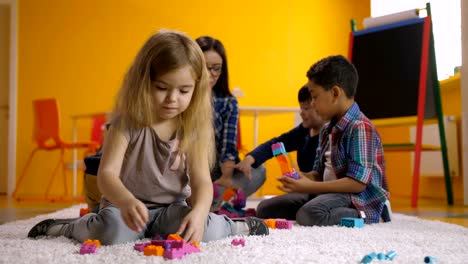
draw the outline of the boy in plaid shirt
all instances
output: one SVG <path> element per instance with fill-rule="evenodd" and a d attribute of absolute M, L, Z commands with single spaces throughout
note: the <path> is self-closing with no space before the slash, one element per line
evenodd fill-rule
<path fill-rule="evenodd" d="M 298 224 L 307 226 L 320 225 L 334 225 L 339 224 L 342 217 L 359 217 L 365 215 L 365 223 L 378 223 L 389 195 L 385 174 L 385 166 L 382 142 L 376 129 L 371 122 L 360 110 L 354 99 L 357 87 L 358 79 L 357 69 L 344 57 L 339 55 L 325 58 L 313 65 L 306 74 L 309 80 L 307 85 L 312 97 L 312 102 L 320 117 L 325 120 L 332 120 L 321 130 L 314 167 L 311 172 L 301 174 L 298 181 L 284 176 L 279 179 L 283 185 L 278 188 L 289 193 L 305 193 L 309 195 L 307 201 L 297 207 L 296 220 Z"/>

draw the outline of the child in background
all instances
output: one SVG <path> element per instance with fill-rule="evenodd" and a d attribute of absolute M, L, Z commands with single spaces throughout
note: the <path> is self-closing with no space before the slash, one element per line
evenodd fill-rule
<path fill-rule="evenodd" d="M 225 191 L 226 187 L 241 188 L 245 195 L 249 196 L 258 190 L 264 184 L 266 177 L 265 167 L 258 166 L 246 175 L 242 171 L 235 169 L 235 164 L 240 161 L 238 154 L 237 146 L 239 111 L 237 99 L 231 93 L 229 88 L 227 59 L 225 49 L 222 43 L 218 40 L 209 36 L 204 36 L 196 39 L 196 40 L 203 52 L 209 73 L 209 82 L 212 89 L 212 99 L 214 110 L 214 118 L 216 149 L 216 155 L 217 157 L 215 165 L 211 172 L 212 181 L 217 183 L 213 186 L 218 188 L 217 192 L 221 194 Z M 213 201 L 213 206 L 212 210 L 216 210 L 221 198 Z"/>
<path fill-rule="evenodd" d="M 385 202 L 389 196 L 385 173 L 385 168 L 382 143 L 380 137 L 372 123 L 360 110 L 354 99 L 358 81 L 358 75 L 354 66 L 344 56 L 331 56 L 321 60 L 312 66 L 307 73 L 309 81 L 307 85 L 312 97 L 312 104 L 322 119 L 331 121 L 320 131 L 319 145 L 313 171 L 301 174 L 299 179 L 295 180 L 287 177 L 279 177 L 282 184 L 279 189 L 289 193 L 303 193 L 309 195 L 309 199 L 303 204 L 298 206 L 295 218 L 298 224 L 306 226 L 323 226 L 339 224 L 342 217 L 361 217 L 365 212 L 365 223 L 379 223 Z M 272 216 L 259 214 L 260 217 L 271 218 Z M 283 207 L 275 207 L 279 212 Z M 284 207 L 292 205 L 283 204 Z"/>
<path fill-rule="evenodd" d="M 221 239 L 231 235 L 268 235 L 268 228 L 261 220 L 253 217 L 235 222 L 226 217 L 209 213 L 213 193 L 210 178 L 210 166 L 213 162 L 214 152 L 211 102 L 211 92 L 203 53 L 195 42 L 184 34 L 173 31 L 161 31 L 151 37 L 143 46 L 126 75 L 121 89 L 118 95 L 109 130 L 105 140 L 97 179 L 99 188 L 103 195 L 98 214 L 90 213 L 78 219 L 50 219 L 42 221 L 31 229 L 27 237 L 35 238 L 41 236 L 65 236 L 82 242 L 88 239 L 97 239 L 106 245 L 118 244 L 145 238 L 150 238 L 157 234 L 181 234 L 187 242 Z M 191 208 L 185 201 L 191 197 Z"/>
<path fill-rule="evenodd" d="M 289 131 L 267 141 L 257 147 L 252 151 L 246 155 L 244 159 L 236 165 L 236 168 L 240 170 L 246 175 L 250 174 L 251 168 L 257 168 L 257 167 L 273 157 L 273 153 L 271 147 L 273 143 L 283 142 L 286 152 L 297 151 L 297 163 L 300 171 L 307 172 L 311 171 L 313 168 L 313 162 L 315 159 L 316 149 L 318 145 L 318 135 L 325 122 L 318 116 L 316 111 L 311 105 L 311 97 L 309 92 L 307 86 L 303 86 L 298 93 L 298 101 L 300 105 L 300 114 L 302 121 L 298 126 Z"/>
<path fill-rule="evenodd" d="M 273 153 L 271 147 L 273 143 L 283 142 L 286 152 L 297 151 L 297 164 L 301 172 L 308 172 L 312 170 L 318 144 L 320 130 L 325 123 L 319 116 L 311 104 L 312 99 L 308 88 L 305 84 L 298 92 L 298 101 L 300 105 L 300 115 L 303 122 L 291 130 L 260 145 L 250 152 L 246 156 L 241 162 L 236 165 L 236 168 L 244 172 L 248 176 L 251 167 L 255 168 L 273 157 Z M 296 211 L 308 200 L 309 195 L 300 193 L 290 193 L 264 200 L 257 206 L 257 216 L 261 218 L 283 218 L 291 220 L 295 220 Z"/>

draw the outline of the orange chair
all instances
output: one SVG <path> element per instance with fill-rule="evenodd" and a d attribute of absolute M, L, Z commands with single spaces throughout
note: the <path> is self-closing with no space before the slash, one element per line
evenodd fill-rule
<path fill-rule="evenodd" d="M 28 168 L 31 162 L 33 157 L 38 150 L 52 151 L 57 150 L 61 152 L 59 161 L 56 166 L 46 188 L 44 199 L 36 198 L 39 200 L 55 200 L 48 197 L 50 189 L 57 173 L 58 168 L 62 165 L 62 170 L 64 185 L 65 196 L 68 196 L 68 190 L 65 170 L 64 153 L 66 149 L 85 148 L 96 151 L 96 150 L 100 143 L 92 141 L 84 142 L 65 142 L 60 136 L 60 129 L 59 108 L 57 100 L 53 97 L 48 99 L 39 99 L 33 101 L 34 121 L 34 129 L 33 138 L 37 145 L 29 156 L 25 166 L 12 195 L 14 199 L 20 200 L 25 198 L 19 198 L 17 194 L 24 179 Z"/>

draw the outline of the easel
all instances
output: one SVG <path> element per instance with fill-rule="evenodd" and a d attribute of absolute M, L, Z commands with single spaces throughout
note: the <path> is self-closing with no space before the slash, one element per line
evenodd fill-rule
<path fill-rule="evenodd" d="M 417 207 L 421 161 L 421 151 L 429 151 L 440 150 L 442 154 L 442 159 L 444 170 L 444 175 L 448 205 L 453 205 L 453 197 L 445 131 L 441 101 L 440 88 L 437 75 L 431 17 L 431 11 L 430 4 L 426 3 L 427 16 L 424 18 L 417 18 L 401 21 L 359 31 L 356 30 L 355 20 L 351 21 L 350 45 L 348 57 L 356 66 L 360 71 L 360 65 L 354 62 L 355 48 L 354 43 L 356 37 L 369 35 L 376 32 L 382 34 L 396 28 L 402 28 L 406 26 L 418 25 L 422 25 L 422 31 L 421 38 L 417 41 L 422 41 L 420 59 L 419 78 L 417 86 L 417 108 L 415 112 L 407 111 L 401 116 L 401 113 L 395 114 L 387 112 L 381 116 L 377 115 L 373 118 L 384 118 L 387 120 L 376 120 L 375 125 L 378 122 L 390 125 L 414 125 L 416 122 L 416 134 L 415 143 L 395 144 L 383 145 L 386 151 L 414 151 L 413 181 L 411 199 L 411 203 L 412 207 Z M 431 111 L 435 112 L 440 138 L 440 147 L 422 145 L 423 127 L 426 119 L 435 117 L 429 116 Z M 405 84 L 397 84 L 391 88 L 397 89 Z M 364 108 L 366 103 L 361 101 L 360 107 Z M 363 109 L 365 114 L 373 115 L 372 111 L 367 112 Z M 392 52 L 400 52 L 396 47 Z M 397 66 L 394 71 L 402 70 Z M 396 118 L 403 116 L 410 116 L 414 117 L 410 117 Z M 416 43 L 417 49 L 420 43 Z M 360 75 L 360 84 L 362 80 Z M 359 93 L 360 87 L 357 88 Z M 380 81 L 387 81 L 383 79 Z"/>

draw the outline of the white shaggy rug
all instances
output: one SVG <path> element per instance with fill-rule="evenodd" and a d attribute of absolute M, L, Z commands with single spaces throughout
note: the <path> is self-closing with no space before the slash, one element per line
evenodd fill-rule
<path fill-rule="evenodd" d="M 305 227 L 295 226 L 290 230 L 271 230 L 270 235 L 266 237 L 245 237 L 246 247 L 231 246 L 232 237 L 209 243 L 200 243 L 201 253 L 188 255 L 181 259 L 172 261 L 155 256 L 147 257 L 133 249 L 134 242 L 126 244 L 111 246 L 102 246 L 95 254 L 87 255 L 79 255 L 80 244 L 64 237 L 33 240 L 26 238 L 28 232 L 33 225 L 46 218 L 61 218 L 76 217 L 79 212 L 79 205 L 50 214 L 38 216 L 31 219 L 13 222 L 0 225 L 0 263 L 58 263 L 62 264 L 73 263 L 129 263 L 133 264 L 142 263 L 217 263 L 255 264 L 264 263 L 359 263 L 364 256 L 372 252 L 379 253 L 386 253 L 394 249 L 397 254 L 393 261 L 373 259 L 372 263 L 424 263 L 423 258 L 429 255 L 438 259 L 438 263 L 468 263 L 468 229 L 460 226 L 436 221 L 425 220 L 399 214 L 394 214 L 394 222 L 368 225 L 363 228 L 357 229 L 336 226 L 330 227 Z"/>

